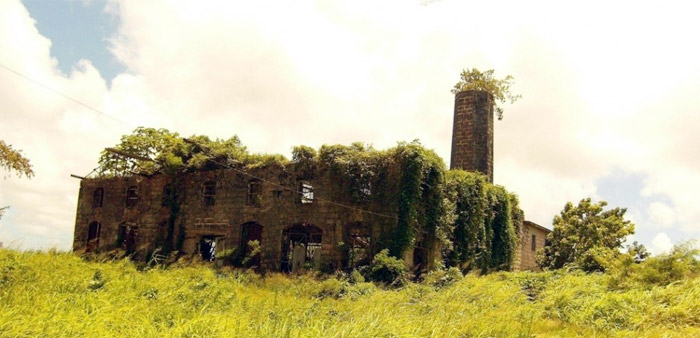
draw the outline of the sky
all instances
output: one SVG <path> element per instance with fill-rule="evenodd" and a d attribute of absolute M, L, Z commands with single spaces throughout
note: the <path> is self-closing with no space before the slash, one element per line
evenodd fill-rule
<path fill-rule="evenodd" d="M 30 158 L 36 174 L 31 180 L 0 171 L 0 206 L 11 206 L 0 222 L 0 243 L 20 249 L 71 249 L 80 181 L 69 174 L 86 175 L 96 167 L 101 149 L 116 145 L 121 137 L 139 126 L 166 128 L 184 135 L 201 134 L 222 138 L 238 135 L 252 152 L 284 154 L 289 157 L 293 146 L 364 142 L 381 149 L 416 139 L 449 161 L 454 96 L 449 92 L 464 68 L 495 69 L 497 76 L 511 75 L 516 79 L 512 90 L 523 96 L 517 103 L 504 105 L 505 118 L 495 122 L 494 181 L 518 195 L 527 219 L 551 228 L 552 220 L 568 201 L 576 203 L 585 197 L 608 201 L 608 207 L 626 207 L 628 219 L 637 225 L 633 237 L 657 255 L 684 241 L 700 238 L 700 208 L 696 207 L 700 185 L 700 48 L 695 42 L 700 31 L 700 2 L 593 1 L 571 4 L 559 1 L 428 1 L 424 0 L 292 1 L 54 0 L 2 0 L 0 12 L 0 138 Z"/>

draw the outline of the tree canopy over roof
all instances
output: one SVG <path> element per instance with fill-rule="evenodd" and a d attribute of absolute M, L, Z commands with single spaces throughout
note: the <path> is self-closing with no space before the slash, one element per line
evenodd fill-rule
<path fill-rule="evenodd" d="M 112 150 L 102 152 L 98 174 L 104 177 L 159 173 L 176 176 L 183 173 L 231 168 L 244 172 L 262 166 L 273 166 L 307 179 L 326 177 L 331 185 L 323 188 L 332 190 L 335 202 L 347 203 L 376 214 L 388 212 L 396 217 L 376 221 L 389 226 L 377 241 L 377 248 L 387 248 L 394 257 L 403 257 L 404 249 L 410 246 L 420 246 L 429 251 L 440 247 L 444 263 L 466 270 L 477 269 L 484 271 L 510 268 L 513 261 L 522 217 L 517 198 L 502 187 L 490 184 L 483 175 L 459 170 L 447 170 L 443 160 L 433 151 L 422 146 L 419 141 L 400 142 L 394 147 L 380 151 L 369 145 L 358 142 L 347 145 L 324 145 L 317 149 L 302 145 L 293 148 L 291 161 L 280 155 L 251 154 L 236 135 L 226 140 L 195 135 L 185 139 L 178 134 L 164 129 L 138 128 L 130 135 L 125 135 Z"/>

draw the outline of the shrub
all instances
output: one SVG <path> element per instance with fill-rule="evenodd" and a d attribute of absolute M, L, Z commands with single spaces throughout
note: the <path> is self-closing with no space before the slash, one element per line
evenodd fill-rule
<path fill-rule="evenodd" d="M 340 280 L 333 278 L 329 278 L 320 283 L 318 289 L 315 293 L 315 297 L 320 299 L 329 298 L 339 299 L 347 293 L 349 285 L 348 281 Z"/>
<path fill-rule="evenodd" d="M 434 270 L 422 276 L 423 284 L 432 286 L 436 289 L 439 289 L 450 286 L 461 280 L 463 277 L 463 275 L 459 269 L 455 267 L 452 267 L 446 270 L 442 269 Z"/>
<path fill-rule="evenodd" d="M 700 272 L 700 262 L 696 257 L 700 252 L 700 250 L 693 247 L 693 242 L 687 242 L 675 246 L 671 252 L 651 257 L 643 261 L 639 262 L 633 254 L 620 254 L 615 260 L 609 260 L 606 264 L 606 273 L 609 279 L 609 287 L 613 289 L 624 289 L 639 286 L 647 288 L 654 286 L 663 286 L 688 278 L 695 276 Z"/>
<path fill-rule="evenodd" d="M 685 278 L 700 272 L 700 261 L 694 257 L 700 254 L 700 249 L 695 249 L 691 241 L 675 246 L 670 253 L 652 257 L 640 264 L 639 275 L 638 277 L 642 283 L 650 284 L 665 285 Z"/>
<path fill-rule="evenodd" d="M 403 285 L 406 280 L 406 269 L 404 261 L 391 256 L 390 257 L 388 249 L 384 249 L 375 256 L 369 266 L 363 268 L 363 274 L 366 280 L 382 283 L 386 285 L 397 286 Z"/>
<path fill-rule="evenodd" d="M 256 263 L 256 259 L 259 255 L 261 250 L 260 243 L 258 240 L 251 240 L 247 242 L 248 246 L 248 250 L 244 258 L 243 257 L 242 265 L 245 267 L 252 267 L 253 264 Z"/>

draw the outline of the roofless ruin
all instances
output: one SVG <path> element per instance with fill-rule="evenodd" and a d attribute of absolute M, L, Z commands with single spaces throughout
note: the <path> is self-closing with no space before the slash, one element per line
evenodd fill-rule
<path fill-rule="evenodd" d="M 418 273 L 442 263 L 464 269 L 535 269 L 534 252 L 543 246 L 547 230 L 533 223 L 525 221 L 516 196 L 493 184 L 493 96 L 486 91 L 469 90 L 456 93 L 450 170 L 446 169 L 441 158 L 418 143 L 401 143 L 394 148 L 379 151 L 362 144 L 323 146 L 319 149 L 296 147 L 291 161 L 282 157 L 250 154 L 234 139 L 212 141 L 205 137 L 182 138 L 166 131 L 168 141 L 155 153 L 139 153 L 123 144 L 109 149 L 101 162 L 118 159 L 120 171 L 107 171 L 99 177 L 81 179 L 73 246 L 74 252 L 83 253 L 121 249 L 140 261 L 171 253 L 192 258 L 275 271 L 295 272 L 310 269 L 329 271 L 365 265 L 381 250 L 386 249 Z"/>

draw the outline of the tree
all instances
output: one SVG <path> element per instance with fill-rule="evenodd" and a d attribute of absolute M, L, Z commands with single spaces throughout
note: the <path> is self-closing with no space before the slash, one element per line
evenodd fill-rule
<path fill-rule="evenodd" d="M 139 158 L 125 156 L 121 154 L 105 150 L 102 154 L 99 160 L 99 174 L 109 176 L 127 176 L 136 173 L 152 173 L 160 168 L 156 162 L 168 151 L 173 149 L 181 140 L 178 133 L 173 133 L 165 129 L 159 129 L 139 127 L 130 135 L 126 135 L 122 136 L 121 141 L 114 149 L 125 154 L 133 155 Z"/>
<path fill-rule="evenodd" d="M 15 171 L 18 177 L 22 177 L 23 175 L 28 178 L 34 177 L 34 173 L 32 167 L 28 159 L 21 155 L 21 151 L 12 149 L 12 145 L 8 145 L 2 140 L 0 140 L 0 167 L 1 167 L 10 172 Z"/>
<path fill-rule="evenodd" d="M 577 207 L 569 201 L 559 215 L 555 216 L 553 222 L 554 230 L 547 236 L 548 243 L 538 259 L 540 266 L 555 269 L 561 268 L 568 264 L 574 263 L 580 266 L 590 266 L 591 257 L 595 257 L 601 252 L 619 253 L 626 236 L 634 233 L 634 224 L 624 218 L 626 208 L 619 208 L 603 211 L 608 202 L 592 203 L 590 198 L 581 199 Z"/>
<path fill-rule="evenodd" d="M 22 155 L 20 150 L 14 150 L 11 145 L 6 144 L 3 140 L 0 140 L 0 166 L 9 172 L 15 171 L 18 177 L 24 176 L 30 178 L 34 176 L 32 166 L 27 158 Z M 10 206 L 6 206 L 4 207 L 0 207 L 0 218 L 2 218 L 3 214 Z"/>
<path fill-rule="evenodd" d="M 261 159 L 249 155 L 237 136 L 224 140 L 220 139 L 212 140 L 205 136 L 195 135 L 189 137 L 186 142 L 177 132 L 171 132 L 166 129 L 161 129 L 138 127 L 132 134 L 122 136 L 120 143 L 110 150 L 103 151 L 99 161 L 99 174 L 103 176 L 127 176 L 135 174 L 152 174 L 156 172 L 175 173 L 196 170 L 207 170 L 224 168 L 229 166 L 231 160 L 246 164 L 252 161 L 260 161 Z"/>
<path fill-rule="evenodd" d="M 640 263 L 646 260 L 650 255 L 650 254 L 644 245 L 641 244 L 636 241 L 635 240 L 632 244 L 627 246 L 627 253 L 634 259 L 635 263 Z"/>
<path fill-rule="evenodd" d="M 471 90 L 476 90 L 485 91 L 493 95 L 495 100 L 505 103 L 508 102 L 513 103 L 522 97 L 521 95 L 515 95 L 511 93 L 510 88 L 514 79 L 511 75 L 507 75 L 504 79 L 497 79 L 493 77 L 494 70 L 489 70 L 482 72 L 475 68 L 469 70 L 463 70 L 460 76 L 460 81 L 456 83 L 451 91 L 454 94 L 464 91 Z M 495 107 L 499 121 L 503 119 L 503 108 L 496 104 Z"/>

